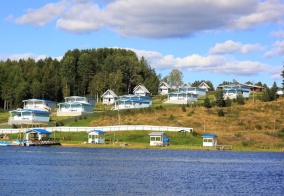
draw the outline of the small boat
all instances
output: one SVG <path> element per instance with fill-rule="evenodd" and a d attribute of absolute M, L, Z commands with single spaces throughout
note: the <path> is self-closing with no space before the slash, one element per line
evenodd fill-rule
<path fill-rule="evenodd" d="M 16 146 L 35 146 L 35 145 L 32 141 L 24 139 L 20 140 L 22 139 L 16 139 L 15 141 L 14 139 L 11 145 Z"/>
<path fill-rule="evenodd" d="M 8 146 L 12 144 L 8 141 L 0 141 L 0 146 Z"/>

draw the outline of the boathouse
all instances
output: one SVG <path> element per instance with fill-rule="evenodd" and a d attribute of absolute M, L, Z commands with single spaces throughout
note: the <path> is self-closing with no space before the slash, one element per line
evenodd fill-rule
<path fill-rule="evenodd" d="M 30 129 L 25 132 L 26 136 L 26 140 L 34 140 L 32 141 L 41 140 L 48 140 L 50 136 L 51 132 L 48 131 L 44 129 L 37 128 L 34 128 Z"/>
<path fill-rule="evenodd" d="M 148 134 L 150 137 L 150 146 L 169 146 L 170 141 L 169 138 L 168 139 L 165 132 L 150 132 L 152 133 Z"/>
<path fill-rule="evenodd" d="M 204 134 L 202 135 L 203 141 L 203 146 L 206 147 L 210 147 L 217 146 L 217 135 L 215 134 Z"/>
<path fill-rule="evenodd" d="M 106 141 L 105 140 L 104 136 L 105 132 L 101 130 L 91 130 L 88 134 L 88 143 L 102 144 Z"/>

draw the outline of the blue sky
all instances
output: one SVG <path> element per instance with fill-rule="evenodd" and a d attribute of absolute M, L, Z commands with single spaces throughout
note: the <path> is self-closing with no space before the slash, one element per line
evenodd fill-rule
<path fill-rule="evenodd" d="M 260 81 L 270 86 L 275 82 L 280 87 L 283 79 L 280 75 L 283 69 L 284 61 L 284 0 L 216 0 L 212 1 L 204 0 L 177 0 L 173 1 L 165 0 L 51 0 L 0 0 L 2 7 L 0 25 L 1 35 L 0 60 L 27 58 L 31 57 L 37 60 L 41 58 L 50 57 L 60 59 L 69 50 L 109 47 L 122 48 L 134 50 L 140 59 L 143 55 L 150 65 L 163 77 L 169 74 L 172 69 L 179 69 L 183 74 L 183 81 L 189 83 L 199 80 L 210 80 L 215 87 L 224 81 L 231 81 L 236 80 L 241 83 L 250 81 L 255 83 Z"/>

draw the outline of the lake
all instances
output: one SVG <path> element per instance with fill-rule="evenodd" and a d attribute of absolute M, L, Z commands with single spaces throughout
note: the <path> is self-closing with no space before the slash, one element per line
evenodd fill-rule
<path fill-rule="evenodd" d="M 121 195 L 125 196 L 130 195 L 180 195 L 284 195 L 284 153 L 258 152 L 205 151 L 179 150 L 125 149 L 76 148 L 56 147 L 22 147 L 9 146 L 0 148 L 0 195 L 7 195 Z"/>

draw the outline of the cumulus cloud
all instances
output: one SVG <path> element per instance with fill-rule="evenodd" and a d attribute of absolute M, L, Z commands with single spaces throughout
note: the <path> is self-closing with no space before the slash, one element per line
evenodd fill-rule
<path fill-rule="evenodd" d="M 150 0 L 100 0 L 96 1 L 86 0 L 64 0 L 57 3 L 50 3 L 36 10 L 28 10 L 28 12 L 14 21 L 22 24 L 27 23 L 42 26 L 57 18 L 56 27 L 74 33 L 86 33 L 106 28 L 112 29 L 122 36 L 153 38 L 158 38 L 181 37 L 190 36 L 197 32 L 224 29 L 244 29 L 265 23 L 270 23 L 281 22 L 284 16 L 283 7 L 280 0 L 269 0 L 262 2 L 255 0 L 244 0 L 232 1 L 216 0 L 212 1 L 204 0 L 179 0 L 175 1 L 163 0 L 156 1 Z"/>
<path fill-rule="evenodd" d="M 235 42 L 231 40 L 229 40 L 223 43 L 218 43 L 212 48 L 209 51 L 210 54 L 218 54 L 235 53 L 239 53 L 246 54 L 251 52 L 263 50 L 263 47 L 259 44 L 243 44 L 240 42 Z"/>
<path fill-rule="evenodd" d="M 268 73 L 271 68 L 267 65 L 259 62 L 249 61 L 240 61 L 225 56 L 219 55 L 214 55 L 202 56 L 198 54 L 194 54 L 184 57 L 175 57 L 172 55 L 167 55 L 163 56 L 163 55 L 159 53 L 154 51 L 148 51 L 131 49 L 138 55 L 139 59 L 143 56 L 147 59 L 147 61 L 153 68 L 158 69 L 171 69 L 176 68 L 192 72 L 203 72 L 219 74 L 225 74 L 243 76 L 248 76 L 255 75 L 259 73 Z"/>
<path fill-rule="evenodd" d="M 284 53 L 284 41 L 277 41 L 273 44 L 273 48 L 269 51 L 264 54 L 264 57 L 271 57 L 279 55 L 282 55 L 283 57 Z"/>
<path fill-rule="evenodd" d="M 280 38 L 284 38 L 284 31 L 282 30 L 278 31 L 275 31 L 270 34 L 274 37 Z"/>
<path fill-rule="evenodd" d="M 51 3 L 47 4 L 41 8 L 37 9 L 29 9 L 26 11 L 27 13 L 18 18 L 15 19 L 15 22 L 19 24 L 32 24 L 38 26 L 42 26 L 50 22 L 62 14 L 63 14 L 64 11 L 69 4 L 68 1 L 64 0 L 56 3 Z"/>

